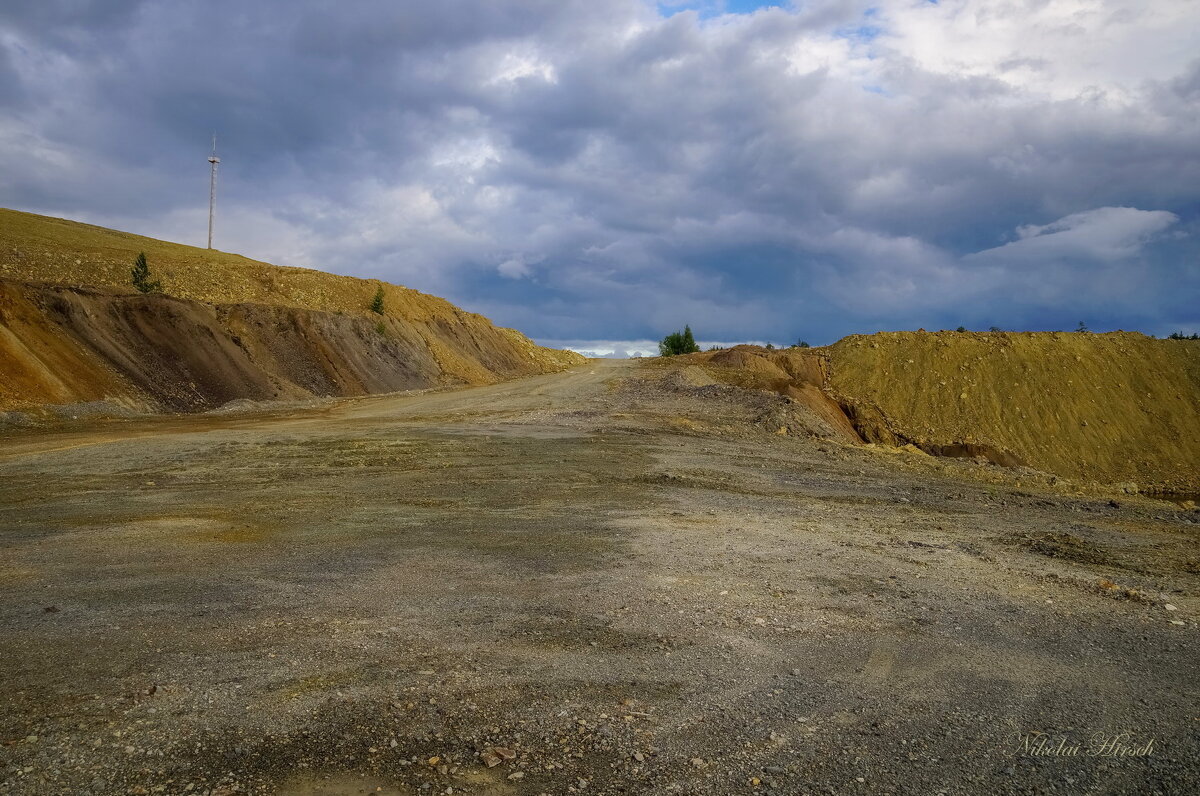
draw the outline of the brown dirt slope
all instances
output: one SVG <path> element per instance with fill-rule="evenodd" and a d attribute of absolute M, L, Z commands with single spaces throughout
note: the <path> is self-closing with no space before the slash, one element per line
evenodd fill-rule
<path fill-rule="evenodd" d="M 882 442 L 912 442 L 924 448 L 977 446 L 1011 452 L 1028 465 L 1055 474 L 1103 483 L 1135 482 L 1144 488 L 1189 492 L 1200 489 L 1200 342 L 1153 339 L 1138 333 L 1010 333 L 900 332 L 850 336 L 829 347 L 830 384 L 870 439 L 873 427 Z"/>
<path fill-rule="evenodd" d="M 862 442 L 858 432 L 828 387 L 829 367 L 826 354 L 812 349 L 788 349 L 772 350 L 750 345 L 740 345 L 732 348 L 669 358 L 660 363 L 667 367 L 700 368 L 717 382 L 744 388 L 774 392 L 790 399 L 790 411 L 769 412 L 761 419 L 764 426 L 854 444 Z"/>
<path fill-rule="evenodd" d="M 850 336 L 827 348 L 770 350 L 748 345 L 672 358 L 659 364 L 686 371 L 699 368 L 719 382 L 786 395 L 812 435 L 852 442 L 864 441 L 892 446 L 914 446 L 930 454 L 984 459 L 1003 466 L 1027 466 L 1068 478 L 1111 485 L 1132 483 L 1152 492 L 1200 493 L 1200 341 L 1156 340 L 1137 333 L 953 333 L 898 332 Z"/>
<path fill-rule="evenodd" d="M 557 371 L 583 360 L 576 354 L 538 347 L 518 332 L 493 326 L 485 317 L 459 309 L 443 299 L 386 283 L 261 263 L 240 256 L 175 244 L 69 221 L 0 209 L 0 375 L 0 410 L 101 400 L 147 408 L 204 409 L 238 398 L 259 400 L 327 395 L 353 395 L 457 383 L 484 384 L 511 377 Z M 162 280 L 164 295 L 142 296 L 128 282 L 132 259 L 142 250 L 147 254 L 154 279 Z M 382 317 L 368 310 L 377 288 L 383 287 L 386 311 Z"/>

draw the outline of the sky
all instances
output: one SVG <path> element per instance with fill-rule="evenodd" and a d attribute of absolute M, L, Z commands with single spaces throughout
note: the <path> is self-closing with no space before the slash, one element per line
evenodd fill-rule
<path fill-rule="evenodd" d="M 545 343 L 610 354 L 653 352 L 653 341 L 689 323 L 701 342 L 829 343 L 847 334 L 915 328 L 1134 329 L 1159 335 L 1200 331 L 1200 13 L 1194 0 L 821 0 L 769 3 L 728 0 L 353 1 L 335 4 L 313 0 L 8 0 L 0 6 L 0 206 L 75 219 L 195 245 L 205 245 L 211 134 L 217 132 L 221 156 L 215 247 L 268 261 L 396 282 L 446 298 Z"/>

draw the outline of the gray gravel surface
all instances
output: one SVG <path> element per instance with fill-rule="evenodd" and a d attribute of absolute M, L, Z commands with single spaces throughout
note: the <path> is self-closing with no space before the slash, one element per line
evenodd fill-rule
<path fill-rule="evenodd" d="M 1043 474 L 847 446 L 774 428 L 783 399 L 672 379 L 631 362 L 594 362 L 570 372 L 471 390 L 388 396 L 240 415 L 88 420 L 0 435 L 0 794 L 435 794 L 806 794 L 1182 794 L 1200 791 L 1197 512 L 1143 497 L 1083 495 Z"/>

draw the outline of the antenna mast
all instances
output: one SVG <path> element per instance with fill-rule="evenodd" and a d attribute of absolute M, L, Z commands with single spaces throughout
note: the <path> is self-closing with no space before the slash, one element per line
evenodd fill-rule
<path fill-rule="evenodd" d="M 214 132 L 213 137 L 213 146 L 212 155 L 207 159 L 211 165 L 210 188 L 210 201 L 208 231 L 208 249 L 212 250 L 212 244 L 215 206 L 215 190 L 216 186 L 217 170 L 220 160 L 216 153 L 216 135 Z"/>

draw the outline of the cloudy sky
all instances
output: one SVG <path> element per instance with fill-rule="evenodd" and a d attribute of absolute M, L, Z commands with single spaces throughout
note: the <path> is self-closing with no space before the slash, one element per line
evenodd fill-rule
<path fill-rule="evenodd" d="M 595 350 L 634 351 L 688 322 L 702 341 L 830 342 L 847 333 L 906 328 L 1071 329 L 1082 319 L 1093 329 L 1200 330 L 1200 9 L 1194 0 L 817 0 L 771 5 L 739 0 L 443 0 L 318 2 L 314 0 L 6 0 L 0 7 L 0 204 L 203 246 L 206 229 L 209 136 L 218 132 L 222 159 L 216 247 L 271 261 L 388 280 L 435 293 L 539 339 Z"/>

